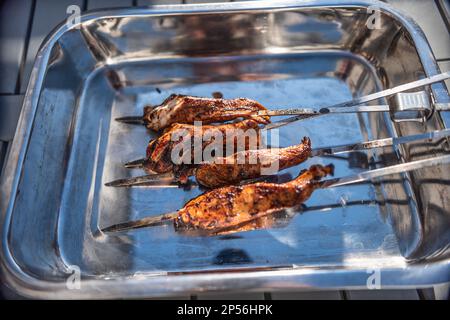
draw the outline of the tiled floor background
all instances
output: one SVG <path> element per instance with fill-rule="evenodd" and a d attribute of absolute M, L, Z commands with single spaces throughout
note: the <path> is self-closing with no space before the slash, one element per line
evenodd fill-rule
<path fill-rule="evenodd" d="M 35 55 L 42 41 L 58 23 L 67 17 L 66 10 L 69 5 L 78 4 L 83 11 L 87 10 L 112 7 L 143 6 L 157 4 L 227 2 L 215 0 L 42 0 L 0 0 L 0 155 L 0 169 L 2 168 L 4 159 L 8 151 L 8 147 L 13 138 L 16 125 Z M 449 285 L 443 285 L 433 288 L 414 290 L 377 290 L 335 291 L 291 292 L 256 293 L 209 294 L 185 297 L 180 298 L 189 299 L 339 299 L 449 299 Z M 387 2 L 409 14 L 421 26 L 427 37 L 442 71 L 450 71 L 450 2 L 446 0 L 388 0 Z M 15 296 L 6 289 L 3 294 L 6 298 Z M 446 84 L 450 90 L 450 81 Z"/>

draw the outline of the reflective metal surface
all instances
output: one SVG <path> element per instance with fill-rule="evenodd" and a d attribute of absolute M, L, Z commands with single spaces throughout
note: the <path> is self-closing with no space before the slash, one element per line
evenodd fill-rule
<path fill-rule="evenodd" d="M 112 224 L 176 210 L 202 190 L 172 188 L 163 190 L 107 188 L 104 182 L 140 173 L 121 166 L 127 160 L 142 157 L 151 134 L 143 126 L 131 126 L 112 121 L 117 117 L 140 113 L 143 105 L 160 103 L 170 92 L 206 96 L 219 91 L 227 98 L 243 96 L 257 100 L 266 106 L 327 106 L 439 73 L 426 39 L 414 23 L 383 3 L 368 1 L 330 1 L 280 1 L 161 7 L 93 13 L 83 16 L 79 28 L 63 25 L 53 33 L 38 55 L 28 88 L 19 124 L 1 181 L 2 246 L 1 265 L 6 284 L 25 296 L 53 298 L 94 298 L 160 296 L 215 290 L 268 290 L 310 288 L 363 288 L 372 269 L 380 270 L 382 287 L 426 286 L 450 280 L 450 194 L 448 165 L 416 170 L 410 174 L 395 175 L 374 183 L 319 190 L 305 205 L 318 209 L 301 214 L 292 211 L 275 228 L 238 233 L 232 236 L 201 237 L 175 233 L 170 225 L 138 230 L 118 235 L 101 234 L 98 229 Z M 326 115 L 278 128 L 281 146 L 297 143 L 305 135 L 310 136 L 314 148 L 383 138 L 417 134 L 441 129 L 450 124 L 448 114 L 436 112 L 424 123 L 410 122 L 393 123 L 388 113 Z M 447 140 L 432 143 L 417 142 L 366 152 L 367 163 L 373 168 L 448 153 Z M 364 171 L 346 158 L 321 157 L 284 172 L 280 179 L 286 179 L 313 163 L 335 163 L 337 177 Z M 381 8 L 380 29 L 367 29 L 368 5 Z M 440 82 L 427 91 L 435 103 L 448 103 L 450 98 Z M 65 282 L 77 267 L 81 273 L 81 288 L 69 291 Z M 380 99 L 373 104 L 395 103 Z"/>

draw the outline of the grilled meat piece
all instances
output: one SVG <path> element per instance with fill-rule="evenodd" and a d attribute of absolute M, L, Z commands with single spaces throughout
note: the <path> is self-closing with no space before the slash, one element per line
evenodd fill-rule
<path fill-rule="evenodd" d="M 227 235 L 232 233 L 249 231 L 261 229 L 267 229 L 275 227 L 279 223 L 279 219 L 284 219 L 278 216 L 283 212 L 279 210 L 273 213 L 269 212 L 265 215 L 259 218 L 242 223 L 232 227 L 226 228 L 221 229 L 213 232 L 209 231 L 212 235 Z"/>
<path fill-rule="evenodd" d="M 178 216 L 174 221 L 175 229 L 197 229 L 217 233 L 234 228 L 238 228 L 244 224 L 263 217 L 274 212 L 299 205 L 308 199 L 314 190 L 320 186 L 319 180 L 329 174 L 333 174 L 333 166 L 314 165 L 307 170 L 302 171 L 297 178 L 289 182 L 283 184 L 267 183 L 258 183 L 241 186 L 232 186 L 215 189 L 201 195 L 186 203 L 184 207 L 178 211 Z"/>
<path fill-rule="evenodd" d="M 264 106 L 253 100 L 245 98 L 229 99 L 207 98 L 182 95 L 172 94 L 160 105 L 153 107 L 145 107 L 143 119 L 149 129 L 158 131 L 176 123 L 192 124 L 196 121 L 200 121 L 204 124 L 227 121 L 239 118 L 243 118 L 252 119 L 261 124 L 268 124 L 270 121 L 268 116 L 254 115 L 255 112 L 268 110 Z"/>
<path fill-rule="evenodd" d="M 233 123 L 214 126 L 215 125 L 205 125 L 197 128 L 193 125 L 187 124 L 175 124 L 166 129 L 162 135 L 156 139 L 151 140 L 147 146 L 146 155 L 146 159 L 143 165 L 145 170 L 149 173 L 165 173 L 171 171 L 179 171 L 179 165 L 175 165 L 172 160 L 172 153 L 175 147 L 181 143 L 185 143 L 184 138 L 189 136 L 191 140 L 189 142 L 191 146 L 194 146 L 194 136 L 199 134 L 205 139 L 202 143 L 202 152 L 209 145 L 214 142 L 214 137 L 219 135 L 223 138 L 222 143 L 225 150 L 228 143 L 236 148 L 238 141 L 238 133 L 244 133 L 251 129 L 255 130 L 254 132 L 256 140 L 251 143 L 247 138 L 245 141 L 245 150 L 255 147 L 259 147 L 260 143 L 259 124 L 254 120 L 248 119 L 237 123 Z M 227 141 L 227 132 L 232 132 L 237 134 L 228 137 L 233 139 L 233 141 Z M 194 163 L 194 150 L 191 150 L 191 163 Z M 182 165 L 183 170 L 191 166 Z"/>
<path fill-rule="evenodd" d="M 263 174 L 262 170 L 271 168 L 276 172 L 300 164 L 309 158 L 311 154 L 311 142 L 309 138 L 304 137 L 301 143 L 297 145 L 284 148 L 278 148 L 251 150 L 247 150 L 236 153 L 228 157 L 220 158 L 216 158 L 213 163 L 208 163 L 200 164 L 195 170 L 195 176 L 198 183 L 204 186 L 212 188 L 235 184 L 247 179 L 251 179 L 259 177 Z"/>

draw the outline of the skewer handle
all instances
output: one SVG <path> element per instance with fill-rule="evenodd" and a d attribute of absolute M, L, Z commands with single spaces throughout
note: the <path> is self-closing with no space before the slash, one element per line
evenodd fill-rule
<path fill-rule="evenodd" d="M 439 156 L 425 159 L 408 162 L 377 169 L 371 170 L 352 176 L 330 179 L 319 182 L 320 188 L 328 188 L 341 186 L 358 183 L 371 180 L 380 177 L 388 175 L 402 173 L 418 169 L 444 164 L 450 163 L 450 155 L 442 155 L 444 156 Z"/>
<path fill-rule="evenodd" d="M 439 139 L 450 136 L 450 129 L 443 129 L 429 132 L 421 134 L 405 136 L 401 137 L 394 137 L 375 140 L 359 143 L 351 144 L 315 149 L 312 152 L 312 156 L 334 155 L 347 152 L 368 150 L 375 148 L 385 147 L 402 144 L 423 140 L 428 140 Z"/>

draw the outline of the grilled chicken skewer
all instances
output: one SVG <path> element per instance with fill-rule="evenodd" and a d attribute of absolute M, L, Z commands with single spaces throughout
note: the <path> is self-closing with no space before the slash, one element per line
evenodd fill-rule
<path fill-rule="evenodd" d="M 311 156 L 311 143 L 309 138 L 304 137 L 300 144 L 284 148 L 279 148 L 248 150 L 238 152 L 226 157 L 217 157 L 211 162 L 206 162 L 196 165 L 189 165 L 171 166 L 174 180 L 182 184 L 187 184 L 189 176 L 195 176 L 198 183 L 206 187 L 214 188 L 238 183 L 244 180 L 253 179 L 259 177 L 263 174 L 265 169 L 269 172 L 273 168 L 272 173 L 300 164 Z M 135 184 L 139 184 L 139 179 L 135 180 L 118 180 L 105 184 L 108 186 L 129 186 L 129 183 Z M 152 168 L 169 168 L 169 165 L 160 165 L 156 166 L 151 160 L 149 166 Z M 152 176 L 150 174 L 149 179 L 143 179 L 149 181 Z"/>
<path fill-rule="evenodd" d="M 269 110 L 256 101 L 246 98 L 227 99 L 217 98 L 209 98 L 172 94 L 158 106 L 145 106 L 143 116 L 128 116 L 115 119 L 117 121 L 130 124 L 142 124 L 151 130 L 158 131 L 164 130 L 174 123 L 192 124 L 196 121 L 200 121 L 205 124 L 224 122 L 241 118 L 254 120 L 260 124 L 267 126 L 267 130 L 293 122 L 291 118 L 289 122 L 281 121 L 269 125 L 271 116 L 282 116 L 295 115 L 295 121 L 326 114 L 333 113 L 377 112 L 382 112 L 389 111 L 388 106 L 356 106 L 352 108 L 321 108 L 319 111 L 311 108 L 294 108 L 273 110 Z"/>
<path fill-rule="evenodd" d="M 297 165 L 304 161 L 309 157 L 334 155 L 349 152 L 366 150 L 374 148 L 386 147 L 423 140 L 431 140 L 444 138 L 450 136 L 450 129 L 443 129 L 422 134 L 393 138 L 388 138 L 358 143 L 315 149 L 311 149 L 310 139 L 304 138 L 301 144 L 286 148 L 261 149 L 252 151 L 244 151 L 232 155 L 227 158 L 221 158 L 217 159 L 213 162 L 205 163 L 195 166 L 171 166 L 172 170 L 160 175 L 148 175 L 132 178 L 116 180 L 106 184 L 107 186 L 126 187 L 137 185 L 158 186 L 167 186 L 167 181 L 172 186 L 177 186 L 176 182 L 185 183 L 190 175 L 196 176 L 198 183 L 208 187 L 215 187 L 238 183 L 247 179 L 253 179 L 259 176 L 262 168 L 266 167 L 275 161 L 279 161 L 279 171 L 292 166 Z M 148 172 L 155 167 L 161 168 L 165 165 L 155 165 L 152 160 L 141 159 L 133 162 L 138 166 L 144 166 Z M 248 160 L 257 158 L 257 162 L 252 163 Z M 245 161 L 236 161 L 239 159 L 245 159 Z M 170 168 L 167 164 L 166 168 Z"/>
<path fill-rule="evenodd" d="M 307 206 L 302 203 L 291 208 L 285 209 L 277 209 L 268 211 L 265 215 L 250 221 L 245 221 L 235 227 L 220 229 L 212 233 L 214 235 L 221 235 L 239 232 L 270 228 L 278 226 L 284 225 L 300 211 L 302 213 L 313 211 L 328 211 L 334 208 L 341 208 L 343 203 L 336 203 L 311 206 Z M 110 226 L 101 230 L 102 232 L 109 233 L 119 232 L 147 227 L 163 225 L 169 223 L 174 223 L 174 221 L 178 216 L 178 212 L 174 212 L 158 216 L 142 218 L 141 220 L 127 222 Z M 381 204 L 375 200 L 358 200 L 354 201 L 345 202 L 345 207 L 356 206 L 376 205 Z"/>
<path fill-rule="evenodd" d="M 230 186 L 212 190 L 201 195 L 186 203 L 184 207 L 177 212 L 170 213 L 117 224 L 102 229 L 103 232 L 116 232 L 162 224 L 169 221 L 173 221 L 176 230 L 189 230 L 193 229 L 207 231 L 212 234 L 220 234 L 245 230 L 245 224 L 268 216 L 284 209 L 295 207 L 301 204 L 309 198 L 315 189 L 335 187 L 370 181 L 383 176 L 402 173 L 422 168 L 450 163 L 450 155 L 444 155 L 421 160 L 413 161 L 367 171 L 351 176 L 320 181 L 325 176 L 333 173 L 333 167 L 316 165 L 307 170 L 302 171 L 297 178 L 284 184 L 264 183 L 256 183 L 243 186 Z"/>
<path fill-rule="evenodd" d="M 195 175 L 196 181 L 202 185 L 211 188 L 215 188 L 239 183 L 245 180 L 258 178 L 263 174 L 265 168 L 269 173 L 271 167 L 273 173 L 295 166 L 307 160 L 311 155 L 311 142 L 309 138 L 304 137 L 300 144 L 284 148 L 277 148 L 241 151 L 227 157 L 216 158 L 214 162 L 202 164 L 183 175 L 181 181 L 186 181 L 188 175 Z"/>
<path fill-rule="evenodd" d="M 278 110 L 269 110 L 254 100 L 245 98 L 229 99 L 207 98 L 173 94 L 166 99 L 162 104 L 154 107 L 145 107 L 143 116 L 122 117 L 115 120 L 127 123 L 145 124 L 150 129 L 157 131 L 161 130 L 174 123 L 186 123 L 191 124 L 195 121 L 201 121 L 205 124 L 233 120 L 239 118 L 251 118 L 262 124 L 266 124 L 266 130 L 277 128 L 296 121 L 320 115 L 332 113 L 365 112 L 385 112 L 390 110 L 389 105 L 373 106 L 360 106 L 364 103 L 391 96 L 395 94 L 439 82 L 450 78 L 450 71 L 407 83 L 348 101 L 316 110 L 308 108 L 294 108 Z M 285 116 L 288 115 L 296 115 L 269 125 L 269 116 Z M 449 111 L 450 104 L 436 104 L 435 109 Z"/>
<path fill-rule="evenodd" d="M 161 223 L 167 220 L 174 220 L 175 230 L 186 230 L 197 229 L 215 233 L 239 226 L 247 222 L 258 219 L 274 211 L 299 205 L 308 199 L 314 190 L 319 186 L 318 181 L 325 176 L 333 172 L 333 166 L 326 166 L 314 165 L 310 169 L 302 171 L 297 178 L 284 184 L 266 183 L 258 183 L 241 186 L 230 186 L 212 190 L 201 195 L 186 203 L 184 207 L 175 214 L 169 214 L 159 218 Z M 129 224 L 124 228 L 123 224 L 116 225 L 103 229 L 104 232 L 109 232 L 147 226 L 150 220 L 140 221 L 136 224 Z"/>
<path fill-rule="evenodd" d="M 315 165 L 306 170 L 301 172 L 297 178 L 289 182 L 283 184 L 267 183 L 262 182 L 243 186 L 232 186 L 215 189 L 200 196 L 190 201 L 178 212 L 178 216 L 175 220 L 175 227 L 178 229 L 199 229 L 211 231 L 217 231 L 235 227 L 245 222 L 260 218 L 270 212 L 277 210 L 289 208 L 300 204 L 307 200 L 315 189 L 319 186 L 318 181 L 327 175 L 333 173 L 333 166 L 325 166 Z"/>
<path fill-rule="evenodd" d="M 193 125 L 185 124 L 175 124 L 165 130 L 163 134 L 159 137 L 150 141 L 147 147 L 145 160 L 140 160 L 125 164 L 125 167 L 129 167 L 143 166 L 147 172 L 166 173 L 173 170 L 175 165 L 172 161 L 172 154 L 175 148 L 181 144 L 189 143 L 193 147 L 195 143 L 194 139 L 198 138 L 201 142 L 201 149 L 202 151 L 209 145 L 214 142 L 216 136 L 225 137 L 222 141 L 224 152 L 228 144 L 236 148 L 239 140 L 238 135 L 247 133 L 255 138 L 254 141 L 244 140 L 244 150 L 251 148 L 259 148 L 261 143 L 258 124 L 255 120 L 249 119 L 237 123 L 225 124 L 215 126 L 211 125 L 199 126 L 197 128 Z M 190 163 L 194 163 L 195 154 L 191 151 Z M 227 141 L 226 137 L 229 131 L 236 134 L 227 136 L 234 141 Z M 185 139 L 191 139 L 186 142 Z"/>
<path fill-rule="evenodd" d="M 148 106 L 144 108 L 144 115 L 141 117 L 126 117 L 115 119 L 118 121 L 128 123 L 134 123 L 145 124 L 147 128 L 157 131 L 164 129 L 175 123 L 192 124 L 196 121 L 200 121 L 204 124 L 229 121 L 240 118 L 252 119 L 258 123 L 267 125 L 270 121 L 268 116 L 254 114 L 259 111 L 263 111 L 267 109 L 259 103 L 253 100 L 245 98 L 229 99 L 196 97 L 176 94 L 172 94 L 159 105 L 152 107 Z"/>

